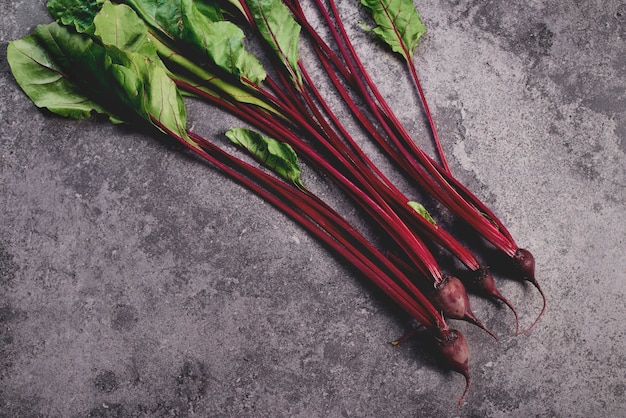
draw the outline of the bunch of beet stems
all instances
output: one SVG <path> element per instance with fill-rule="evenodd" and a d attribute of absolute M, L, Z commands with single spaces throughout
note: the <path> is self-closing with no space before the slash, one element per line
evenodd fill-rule
<path fill-rule="evenodd" d="M 420 274 L 430 279 L 437 290 L 455 287 L 454 291 L 434 299 L 440 302 L 446 302 L 445 297 L 453 293 L 453 302 L 457 304 L 453 309 L 442 309 L 448 317 L 469 320 L 481 326 L 469 309 L 467 296 L 461 285 L 457 285 L 458 280 L 443 274 L 433 257 L 422 242 L 399 216 L 398 212 L 431 234 L 433 239 L 450 250 L 472 270 L 482 273 L 486 271 L 473 256 L 439 227 L 434 226 L 412 211 L 407 204 L 409 200 L 398 192 L 393 186 L 360 151 L 354 152 L 357 146 L 328 108 L 324 106 L 322 112 L 316 106 L 316 102 L 324 103 L 301 64 L 299 68 L 307 84 L 290 85 L 298 79 L 293 73 L 284 75 L 279 72 L 280 83 L 267 79 L 273 94 L 252 83 L 245 83 L 266 102 L 266 106 L 259 108 L 252 104 L 231 102 L 226 99 L 227 95 L 216 95 L 186 79 L 174 79 L 179 86 L 229 111 L 259 129 L 292 145 L 304 158 L 327 174 L 341 186 L 394 240 L 402 249 Z M 303 131 L 335 159 L 330 163 L 299 136 Z M 346 146 L 341 137 L 324 118 L 323 113 L 329 114 L 334 125 L 339 127 L 341 134 L 350 146 Z M 252 24 L 255 19 L 248 13 L 248 22 Z M 169 55 L 173 61 L 182 57 Z M 356 106 L 351 106 L 351 110 L 359 112 Z M 460 302 L 463 309 L 457 309 Z M 275 109 L 268 113 L 267 108 Z M 419 297 L 416 290 L 414 296 Z"/>
<path fill-rule="evenodd" d="M 378 204 L 374 206 L 367 197 L 357 196 L 363 208 L 379 222 L 381 210 L 388 213 L 392 219 L 383 219 L 383 228 L 392 234 L 421 273 L 430 277 L 438 291 L 435 295 L 445 313 L 451 318 L 468 320 L 484 328 L 471 311 L 465 291 L 456 278 L 443 274 L 432 256 L 421 241 L 408 231 L 398 214 L 412 225 L 418 227 L 424 234 L 450 251 L 477 275 L 477 281 L 489 296 L 493 296 L 505 302 L 513 311 L 516 317 L 516 334 L 517 332 L 517 315 L 511 304 L 498 291 L 491 275 L 486 267 L 482 267 L 473 255 L 441 228 L 432 224 L 423 217 L 415 213 L 407 204 L 409 200 L 396 189 L 364 154 L 341 125 L 330 109 L 326 105 L 301 64 L 299 69 L 316 97 L 308 96 L 306 86 L 296 84 L 294 91 L 283 76 L 283 89 L 269 79 L 268 84 L 273 85 L 274 92 L 290 91 L 292 98 L 284 95 L 280 98 L 273 96 L 259 87 L 250 83 L 256 91 L 269 100 L 270 104 L 279 107 L 279 111 L 283 116 L 290 117 L 299 128 L 308 127 L 309 133 L 341 162 L 343 167 Z M 334 178 L 339 180 L 340 185 L 345 184 L 345 180 L 338 178 L 334 166 L 320 159 L 318 154 L 307 146 L 297 137 L 290 136 L 292 132 L 276 125 L 267 115 L 260 115 L 248 105 L 237 104 L 232 106 L 228 105 L 229 110 L 260 129 L 286 141 L 317 166 L 322 168 Z M 315 99 L 321 104 L 350 146 L 346 147 L 339 136 L 324 119 L 321 112 L 315 107 Z M 179 81 L 179 86 L 202 96 L 206 96 L 202 91 L 183 81 Z M 368 121 L 350 98 L 342 94 L 362 121 Z M 445 301 L 449 294 L 455 295 L 459 294 L 456 306 L 446 306 Z M 249 23 L 253 23 L 254 19 L 243 2 L 243 9 L 247 11 Z M 206 98 L 219 104 L 224 108 L 224 103 L 211 96 Z M 398 229 L 409 234 L 397 237 Z M 301 105 L 303 101 L 311 111 Z M 291 109 L 301 109 L 299 114 Z M 292 73 L 289 78 L 296 80 Z"/>
<path fill-rule="evenodd" d="M 468 368 L 469 352 L 465 338 L 460 332 L 449 328 L 443 316 L 415 286 L 409 278 L 342 218 L 328 206 L 301 187 L 287 186 L 264 172 L 224 152 L 198 135 L 184 128 L 184 110 L 179 107 L 173 109 L 163 95 L 171 99 L 171 93 L 160 75 L 167 79 L 168 75 L 153 61 L 154 57 L 144 57 L 146 61 L 120 60 L 116 64 L 120 69 L 141 62 L 146 66 L 151 62 L 155 70 L 145 72 L 135 81 L 141 81 L 142 85 L 109 84 L 111 67 L 106 63 L 112 57 L 106 54 L 107 45 L 98 44 L 94 39 L 84 51 L 84 56 L 73 55 L 66 61 L 66 53 L 75 45 L 80 46 L 75 51 L 80 51 L 85 44 L 79 41 L 74 42 L 69 38 L 82 35 L 60 30 L 55 26 L 49 26 L 36 33 L 41 45 L 55 45 L 49 55 L 37 51 L 33 56 L 27 55 L 38 43 L 30 36 L 18 46 L 10 44 L 12 70 L 23 68 L 24 61 L 14 60 L 19 54 L 30 59 L 32 64 L 45 71 L 31 82 L 20 76 L 18 81 L 36 104 L 64 114 L 65 104 L 77 99 L 88 102 L 93 108 L 108 114 L 107 107 L 113 108 L 127 120 L 143 118 L 181 143 L 194 153 L 209 162 L 275 205 L 351 263 L 412 317 L 429 330 L 449 368 L 464 375 L 467 385 L 459 404 L 468 391 L 470 383 Z M 61 97 L 60 111 L 56 104 L 42 99 L 37 86 L 44 86 L 49 74 L 63 81 L 67 97 Z M 135 66 L 133 70 L 140 71 L 144 67 Z M 82 66 L 81 60 L 86 58 L 87 64 Z M 173 122 L 172 111 L 177 113 Z M 137 97 L 147 100 L 138 102 Z M 166 122 L 160 121 L 163 114 Z M 114 83 L 121 83 L 116 77 Z"/>
<path fill-rule="evenodd" d="M 366 175 L 368 171 L 358 169 L 343 155 L 330 145 L 325 137 L 318 132 L 308 119 L 310 115 L 303 110 L 304 116 L 290 111 L 290 104 L 284 104 L 274 113 L 285 114 L 292 118 L 293 126 L 298 128 L 307 127 L 309 133 L 320 143 L 325 145 L 327 150 L 341 163 L 341 167 L 348 170 L 350 179 L 312 148 L 288 127 L 277 122 L 276 114 L 266 112 L 267 107 L 257 108 L 245 103 L 231 103 L 221 95 L 209 92 L 182 79 L 174 79 L 180 87 L 204 98 L 231 112 L 261 130 L 290 144 L 302 155 L 315 165 L 323 170 L 353 198 L 395 241 L 406 253 L 422 275 L 430 278 L 436 290 L 434 298 L 438 307 L 449 317 L 456 319 L 465 319 L 486 329 L 476 318 L 469 307 L 469 299 L 458 279 L 443 275 L 437 263 L 424 244 L 399 218 L 390 208 L 372 185 L 380 183 L 375 177 Z M 166 45 L 167 41 L 161 40 L 161 54 L 170 60 L 176 62 L 183 68 L 193 68 L 192 64 Z M 280 99 L 274 97 L 268 92 L 264 91 L 258 86 L 254 86 L 255 90 L 269 100 L 270 105 L 280 103 Z M 213 76 L 207 76 L 206 81 L 214 80 Z M 405 205 L 408 199 L 403 197 L 401 200 Z M 360 187 L 351 180 L 356 179 Z M 159 34 L 153 34 L 157 40 Z M 413 292 L 419 292 L 414 286 Z M 339 138 L 334 143 L 341 143 Z M 300 86 L 300 90 L 304 90 L 304 86 Z M 368 193 L 360 189 L 364 187 Z"/>
<path fill-rule="evenodd" d="M 495 338 L 494 334 L 489 330 L 475 317 L 469 305 L 469 299 L 461 282 L 455 277 L 444 275 L 437 262 L 424 243 L 406 224 L 390 206 L 385 198 L 393 196 L 396 204 L 406 208 L 406 213 L 442 240 L 453 241 L 449 234 L 440 231 L 417 213 L 411 213 L 412 209 L 407 204 L 409 199 L 401 195 L 399 191 L 389 184 L 382 184 L 380 178 L 363 169 L 362 165 L 354 158 L 347 157 L 328 142 L 303 116 L 291 111 L 288 105 L 282 104 L 277 110 L 293 118 L 300 129 L 307 128 L 309 136 L 313 136 L 318 144 L 325 144 L 325 151 L 329 152 L 339 164 L 333 164 L 292 130 L 281 124 L 277 124 L 273 117 L 254 106 L 243 103 L 232 104 L 222 97 L 210 93 L 184 80 L 175 80 L 179 87 L 205 99 L 234 114 L 258 129 L 290 145 L 311 164 L 324 172 L 340 187 L 400 246 L 419 273 L 416 277 L 426 277 L 430 279 L 434 289 L 431 296 L 440 310 L 447 316 L 453 319 L 462 319 L 475 324 L 484 329 Z M 472 254 L 459 245 L 457 250 Z M 274 104 L 278 105 L 278 99 L 274 99 Z M 471 255 L 464 255 L 468 260 Z"/>
<path fill-rule="evenodd" d="M 242 160 L 226 152 L 216 145 L 192 131 L 186 131 L 193 144 L 161 124 L 155 117 L 150 121 L 161 130 L 177 140 L 194 153 L 277 208 L 334 251 L 370 280 L 413 319 L 418 321 L 432 336 L 446 366 L 450 369 L 463 375 L 466 381 L 465 388 L 457 404 L 461 405 L 470 388 L 469 359 L 469 352 L 466 339 L 460 331 L 449 328 L 444 318 L 428 299 L 424 297 L 402 270 L 395 265 L 362 235 L 345 219 L 318 197 L 301 186 L 294 183 L 289 184 Z"/>
<path fill-rule="evenodd" d="M 339 137 L 326 122 L 320 112 L 314 106 L 314 99 L 306 95 L 307 91 L 302 84 L 295 87 L 304 97 L 304 102 L 308 104 L 314 113 L 315 119 L 311 119 L 311 114 L 303 110 L 302 117 L 310 122 L 313 135 L 318 137 L 318 143 L 324 144 L 329 151 L 342 160 L 343 165 L 355 178 L 359 179 L 366 175 L 365 181 L 359 180 L 361 187 L 367 189 L 370 194 L 378 202 L 379 208 L 373 208 L 370 202 L 365 202 L 364 209 L 375 215 L 382 209 L 386 211 L 399 222 L 398 215 L 391 206 L 412 223 L 419 226 L 426 235 L 452 250 L 465 264 L 487 276 L 472 254 L 455 241 L 449 234 L 439 227 L 432 224 L 423 217 L 414 212 L 407 204 L 409 200 L 394 187 L 365 155 L 358 147 L 350 135 L 341 126 L 339 122 L 328 107 L 324 107 L 324 111 L 331 115 L 334 124 L 338 126 L 352 148 L 346 147 Z M 459 288 L 464 305 L 462 309 L 443 309 L 449 316 L 459 319 L 467 319 L 476 323 L 477 321 L 468 306 L 468 301 L 457 279 L 443 275 L 423 243 L 419 242 L 420 260 L 410 259 L 418 264 L 428 263 L 421 271 L 427 274 L 431 274 L 433 282 L 442 289 L 440 293 L 446 293 L 446 286 Z M 324 102 L 302 66 L 299 67 L 319 102 L 324 106 Z M 328 136 L 329 142 L 324 139 L 319 140 L 319 135 L 315 130 L 317 125 L 322 125 L 322 133 Z M 291 139 L 286 141 L 297 148 L 299 152 L 303 151 L 302 147 Z M 291 112 L 291 106 L 281 106 L 281 112 Z M 297 124 L 301 129 L 307 123 L 299 120 Z M 407 250 L 410 258 L 415 249 L 411 248 Z M 290 101 L 296 104 L 302 102 L 296 98 Z M 277 91 L 284 90 L 279 88 L 273 88 Z M 278 132 L 274 131 L 272 135 L 276 136 Z M 400 223 L 401 227 L 406 230 L 405 226 Z M 304 151 L 305 157 L 309 154 Z M 499 294 L 500 299 L 505 299 Z M 289 85 L 285 90 L 289 91 Z M 251 114 L 246 110 L 247 115 Z"/>
<path fill-rule="evenodd" d="M 464 220 L 484 238 L 510 258 L 517 270 L 514 275 L 530 282 L 538 289 L 543 300 L 543 306 L 535 321 L 528 327 L 526 332 L 535 325 L 545 310 L 546 304 L 545 296 L 535 277 L 533 256 L 528 250 L 519 248 L 505 226 L 488 207 L 452 176 L 444 157 L 437 132 L 414 66 L 410 60 L 408 66 L 424 106 L 427 118 L 435 140 L 442 164 L 436 162 L 417 146 L 385 100 L 365 68 L 347 34 L 336 7 L 334 0 L 328 0 L 328 8 L 319 0 L 314 1 L 328 27 L 335 42 L 336 50 L 340 50 L 341 58 L 331 49 L 310 25 L 297 0 L 284 0 L 298 21 L 312 38 L 319 58 L 335 86 L 346 102 L 351 103 L 347 92 L 336 76 L 341 75 L 345 81 L 357 90 L 384 131 L 374 134 L 376 127 L 363 115 L 352 101 L 351 108 L 359 120 L 389 157 L 432 196 L 444 205 L 456 216 Z M 498 293 L 490 279 L 484 280 L 479 279 L 477 283 L 488 294 L 502 300 L 510 306 Z M 467 267 L 475 271 L 485 271 L 470 261 L 465 263 Z M 335 69 L 334 74 L 331 62 Z M 386 141 L 385 136 L 391 143 Z"/>

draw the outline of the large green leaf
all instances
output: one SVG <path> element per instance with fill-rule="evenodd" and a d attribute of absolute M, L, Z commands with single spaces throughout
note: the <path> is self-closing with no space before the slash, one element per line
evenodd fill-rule
<path fill-rule="evenodd" d="M 261 83 L 266 78 L 266 73 L 263 67 L 255 56 L 246 51 L 243 44 L 244 34 L 242 30 L 232 23 L 225 21 L 208 23 L 203 17 L 199 18 L 198 14 L 185 15 L 188 20 L 185 23 L 184 40 L 200 47 L 212 60 L 219 68 L 229 73 L 257 84 Z"/>
<path fill-rule="evenodd" d="M 297 156 L 292 147 L 287 144 L 272 138 L 266 137 L 254 131 L 243 128 L 235 128 L 225 132 L 228 139 L 235 144 L 240 146 L 248 151 L 266 166 L 274 171 L 284 178 L 291 181 L 299 187 L 305 189 L 301 179 L 301 172 Z"/>
<path fill-rule="evenodd" d="M 194 46 L 210 59 L 212 63 L 222 70 L 237 77 L 244 78 L 256 84 L 262 82 L 266 76 L 265 71 L 259 61 L 250 53 L 243 46 L 244 32 L 231 22 L 223 21 L 213 22 L 206 14 L 206 8 L 199 10 L 193 0 L 168 1 L 164 0 L 127 0 L 125 2 L 130 6 L 153 28 L 172 40 L 184 41 Z"/>
<path fill-rule="evenodd" d="M 9 43 L 7 51 L 7 59 L 14 77 L 23 90 L 36 106 L 47 109 L 61 116 L 79 119 L 91 117 L 92 113 L 109 114 L 113 121 L 118 121 L 119 117 L 114 117 L 100 104 L 90 99 L 84 92 L 69 76 L 46 49 L 46 44 L 41 39 L 41 33 L 51 28 L 47 26 L 37 28 L 40 36 L 30 35 L 23 38 Z"/>
<path fill-rule="evenodd" d="M 38 26 L 32 36 L 12 47 L 11 67 L 19 84 L 38 106 L 44 106 L 65 116 L 78 117 L 86 117 L 92 109 L 87 110 L 82 108 L 75 112 L 66 111 L 66 98 L 61 94 L 52 98 L 49 92 L 49 84 L 33 85 L 32 80 L 17 74 L 20 56 L 15 62 L 16 47 L 26 44 L 31 50 L 27 56 L 46 59 L 46 67 L 52 69 L 65 79 L 71 88 L 69 97 L 73 98 L 77 97 L 86 98 L 93 110 L 108 113 L 105 109 L 115 109 L 115 114 L 123 114 L 126 121 L 140 117 L 182 138 L 187 139 L 185 110 L 183 101 L 174 83 L 168 76 L 163 67 L 146 55 L 124 51 L 114 46 L 102 46 L 88 36 L 76 33 L 56 23 Z M 54 103 L 56 98 L 61 104 Z M 58 90 L 57 86 L 53 83 L 54 88 Z"/>
<path fill-rule="evenodd" d="M 111 74 L 109 84 L 115 89 L 120 100 L 142 117 L 150 122 L 158 121 L 161 126 L 180 137 L 186 137 L 186 121 L 184 103 L 174 84 L 160 65 L 156 65 L 146 56 L 138 54 L 129 54 L 114 48 L 108 53 L 111 60 L 108 66 Z"/>
<path fill-rule="evenodd" d="M 129 52 L 136 52 L 149 56 L 158 62 L 155 45 L 149 34 L 147 25 L 129 6 L 112 2 L 108 0 L 48 0 L 48 7 L 52 15 L 58 23 L 68 26 L 74 26 L 78 32 L 93 35 L 104 45 L 112 45 Z"/>
<path fill-rule="evenodd" d="M 115 95 L 113 99 L 117 99 L 129 109 L 151 123 L 158 122 L 157 126 L 181 138 L 187 139 L 186 128 L 186 116 L 184 103 L 174 83 L 169 77 L 165 69 L 147 56 L 136 53 L 129 53 L 112 46 L 106 48 L 106 55 L 103 63 L 97 62 L 93 64 L 104 65 L 99 70 L 104 72 L 105 77 L 102 83 L 102 88 L 109 88 Z M 103 48 L 94 43 L 93 49 Z M 89 56 L 80 58 L 89 60 Z"/>
<path fill-rule="evenodd" d="M 301 28 L 299 24 L 294 19 L 289 10 L 281 0 L 244 0 L 254 19 L 260 34 L 277 55 L 290 74 L 292 78 L 298 85 L 302 85 L 302 77 L 298 67 L 299 55 L 298 47 Z"/>
<path fill-rule="evenodd" d="M 361 4 L 367 9 L 378 26 L 372 30 L 377 36 L 390 46 L 393 51 L 399 53 L 407 60 L 412 60 L 413 52 L 417 46 L 420 38 L 426 31 L 420 16 L 416 10 L 412 0 L 361 0 Z"/>

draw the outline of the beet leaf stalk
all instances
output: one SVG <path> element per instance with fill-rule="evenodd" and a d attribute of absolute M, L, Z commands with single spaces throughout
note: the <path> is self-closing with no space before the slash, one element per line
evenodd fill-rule
<path fill-rule="evenodd" d="M 421 37 L 425 34 L 426 30 L 421 18 L 411 0 L 361 0 L 361 4 L 367 9 L 377 25 L 372 31 L 376 35 L 394 51 L 403 57 L 407 65 L 408 70 L 418 93 L 434 140 L 441 165 L 446 172 L 451 173 L 440 141 L 436 126 L 419 79 L 413 59 L 413 55 Z"/>

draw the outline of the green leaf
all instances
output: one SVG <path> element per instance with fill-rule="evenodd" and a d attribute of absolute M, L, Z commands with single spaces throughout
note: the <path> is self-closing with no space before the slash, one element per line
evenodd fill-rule
<path fill-rule="evenodd" d="M 298 46 L 301 27 L 294 19 L 289 10 L 281 0 L 247 0 L 245 1 L 255 21 L 257 27 L 262 37 L 275 52 L 283 64 L 289 72 L 292 79 L 298 86 L 302 84 L 302 77 L 298 65 L 299 57 Z"/>
<path fill-rule="evenodd" d="M 95 16 L 97 14 L 105 0 L 49 0 L 47 4 L 47 8 L 54 19 L 61 24 L 69 26 L 74 26 L 78 32 L 87 32 L 92 24 Z"/>
<path fill-rule="evenodd" d="M 49 0 L 48 7 L 52 15 L 58 23 L 68 26 L 74 26 L 78 32 L 92 35 L 105 45 L 112 45 L 129 52 L 136 52 L 149 56 L 158 61 L 155 47 L 149 34 L 147 25 L 129 6 L 122 4 L 115 4 L 108 0 L 82 0 Z"/>
<path fill-rule="evenodd" d="M 44 43 L 36 35 L 29 35 L 21 39 L 10 42 L 7 51 L 7 59 L 15 79 L 26 94 L 34 103 L 37 107 L 45 108 L 58 115 L 77 119 L 90 117 L 93 113 L 108 114 L 112 121 L 119 121 L 118 117 L 113 115 L 98 103 L 90 99 L 80 88 L 77 84 L 73 82 L 61 67 L 48 52 Z M 36 30 L 40 32 L 47 30 L 45 26 Z"/>
<path fill-rule="evenodd" d="M 437 226 L 436 222 L 435 221 L 430 214 L 423 205 L 417 202 L 413 201 L 409 201 L 407 204 L 414 210 L 423 217 L 430 223 L 435 226 Z"/>
<path fill-rule="evenodd" d="M 367 9 L 378 26 L 372 30 L 378 37 L 390 46 L 393 51 L 400 54 L 407 60 L 412 60 L 413 52 L 417 46 L 420 38 L 426 31 L 420 16 L 416 10 L 412 0 L 361 0 L 361 4 Z"/>
<path fill-rule="evenodd" d="M 38 26 L 31 37 L 26 40 L 33 51 L 28 55 L 39 58 L 46 57 L 47 68 L 51 68 L 70 83 L 73 95 L 87 99 L 89 103 L 97 103 L 96 111 L 110 113 L 103 109 L 115 109 L 115 115 L 123 114 L 126 121 L 139 117 L 186 140 L 186 120 L 184 103 L 174 83 L 168 76 L 163 67 L 145 55 L 124 51 L 114 46 L 102 46 L 88 36 L 71 31 L 67 28 L 56 23 Z M 18 75 L 15 67 L 14 74 L 24 91 L 37 103 L 41 104 L 39 96 L 47 96 L 48 84 L 33 85 L 28 79 Z M 54 103 L 45 105 L 50 109 L 65 108 L 66 98 L 59 94 L 60 105 Z M 84 117 L 88 115 L 84 108 L 80 108 L 79 117 Z M 75 117 L 74 113 L 62 111 L 58 114 Z"/>
<path fill-rule="evenodd" d="M 171 40 L 183 41 L 192 45 L 210 59 L 212 63 L 222 70 L 237 77 L 246 79 L 256 84 L 261 82 L 266 78 L 266 73 L 259 61 L 250 53 L 243 46 L 244 32 L 231 22 L 224 21 L 212 22 L 206 14 L 206 8 L 199 10 L 194 1 L 190 0 L 169 1 L 139 0 L 127 0 L 126 3 L 134 9 L 148 25 Z"/>
<path fill-rule="evenodd" d="M 228 73 L 245 79 L 255 84 L 259 84 L 266 78 L 266 73 L 263 67 L 255 56 L 246 51 L 243 44 L 244 34 L 242 30 L 232 23 L 227 21 L 206 23 L 206 20 L 196 19 L 198 15 L 188 15 L 189 22 L 185 22 L 186 28 L 182 39 L 201 48 L 204 53 L 208 55 L 217 66 Z"/>
<path fill-rule="evenodd" d="M 159 129 L 166 130 L 181 138 L 188 140 L 186 132 L 186 116 L 184 103 L 174 83 L 169 77 L 165 69 L 145 55 L 123 51 L 113 46 L 107 47 L 102 70 L 106 76 L 102 88 L 109 88 L 115 97 L 129 109 L 150 123 L 158 121 L 161 126 L 156 125 Z M 101 48 L 98 44 L 93 44 L 93 49 Z M 89 56 L 83 57 L 89 60 Z"/>
<path fill-rule="evenodd" d="M 287 144 L 272 138 L 266 137 L 254 131 L 243 128 L 235 128 L 226 132 L 227 138 L 236 145 L 240 146 L 248 151 L 266 166 L 271 169 L 284 178 L 291 181 L 299 187 L 305 189 L 301 180 L 301 172 L 297 156 L 292 147 Z"/>

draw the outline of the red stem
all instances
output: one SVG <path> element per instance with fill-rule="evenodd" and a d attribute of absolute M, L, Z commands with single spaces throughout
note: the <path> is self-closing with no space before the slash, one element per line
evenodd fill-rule
<path fill-rule="evenodd" d="M 447 332 L 447 326 L 444 319 L 423 294 L 391 263 L 377 250 L 336 214 L 329 209 L 323 209 L 319 202 L 307 197 L 305 193 L 298 195 L 288 192 L 279 181 L 266 173 L 232 156 L 191 131 L 187 134 L 200 146 L 196 146 L 173 132 L 159 122 L 156 118 L 152 117 L 152 123 L 183 144 L 190 150 L 217 167 L 241 183 L 278 208 L 343 257 L 371 280 L 408 313 L 427 327 L 436 328 L 441 332 Z M 408 294 L 391 278 L 372 262 L 372 255 L 397 277 L 402 279 L 403 284 L 409 287 L 413 297 Z M 233 169 L 233 165 L 244 171 L 278 194 L 282 199 L 273 195 Z M 348 234 L 368 250 L 368 255 L 362 254 L 343 234 Z M 343 227 L 342 233 L 326 223 L 324 217 L 330 218 L 336 224 Z M 293 209 L 287 202 L 295 203 L 300 210 L 308 214 L 309 218 Z M 227 160 L 228 164 L 222 162 L 223 158 Z M 318 219 L 317 223 L 310 219 Z"/>
<path fill-rule="evenodd" d="M 395 209 L 401 217 L 411 224 L 418 227 L 432 239 L 453 254 L 471 270 L 476 271 L 481 267 L 474 255 L 443 229 L 433 225 L 423 217 L 414 213 L 407 205 L 408 199 L 384 176 L 352 140 L 351 145 L 363 160 L 388 186 L 388 190 L 380 189 L 393 204 Z M 342 97 L 355 116 L 364 127 L 376 140 L 379 144 L 387 150 L 387 154 L 395 157 L 396 153 L 390 149 L 385 140 L 374 126 L 358 107 L 336 76 L 324 59 L 320 56 L 320 61 L 324 66 L 337 91 Z M 405 164 L 405 159 L 394 158 L 395 162 L 401 166 Z"/>
<path fill-rule="evenodd" d="M 367 264 L 376 262 L 390 272 L 413 296 L 417 301 L 421 305 L 438 321 L 440 316 L 429 300 L 415 286 L 408 277 L 352 227 L 347 221 L 325 203 L 309 192 L 292 186 L 287 185 L 283 182 L 248 164 L 231 156 L 196 134 L 190 131 L 190 136 L 202 146 L 205 150 L 214 154 L 218 153 L 229 160 L 229 164 L 236 166 L 240 170 L 244 171 L 275 193 L 281 196 L 277 203 L 283 211 L 285 206 L 290 207 L 289 203 L 296 206 L 325 230 L 344 246 L 349 248 Z M 381 277 L 387 277 L 379 267 L 370 267 Z M 356 244 L 361 247 L 357 251 Z"/>
<path fill-rule="evenodd" d="M 418 76 L 414 63 L 412 60 L 412 54 L 407 52 L 407 64 L 412 78 L 419 94 L 433 137 L 442 167 L 446 172 L 451 173 L 449 166 L 446 159 L 432 115 L 425 95 L 420 82 Z"/>
<path fill-rule="evenodd" d="M 316 4 L 330 27 L 336 42 L 346 62 L 350 67 L 353 74 L 360 73 L 374 96 L 382 108 L 384 117 L 377 111 L 378 107 L 369 97 L 368 90 L 356 76 L 352 78 L 357 81 L 357 86 L 371 109 L 384 127 L 383 120 L 389 120 L 400 135 L 404 145 L 397 140 L 395 135 L 389 132 L 390 137 L 398 149 L 407 151 L 406 146 L 412 153 L 410 157 L 407 152 L 399 153 L 398 158 L 404 158 L 410 165 L 402 164 L 405 168 L 410 167 L 409 174 L 429 192 L 453 212 L 470 224 L 482 235 L 495 246 L 513 258 L 518 247 L 502 223 L 494 216 L 489 215 L 491 211 L 464 187 L 459 187 L 460 183 L 437 163 L 428 156 L 417 146 L 397 119 L 369 76 L 348 37 L 333 0 L 329 1 L 339 32 L 335 28 L 329 13 L 319 0 L 315 0 Z M 434 179 L 424 173 L 417 163 L 418 161 Z M 349 55 L 342 45 L 342 39 L 349 50 Z M 488 214 L 491 220 L 486 219 L 480 212 Z M 352 65 L 351 60 L 356 64 L 358 70 Z M 455 187 L 463 193 L 462 197 Z M 471 205 L 466 199 L 472 200 Z M 434 183 L 439 186 L 434 188 Z M 494 226 L 493 221 L 499 226 Z"/>
<path fill-rule="evenodd" d="M 434 283 L 438 283 L 443 277 L 437 263 L 425 246 L 388 205 L 383 199 L 373 200 L 370 195 L 376 196 L 377 192 L 372 186 L 370 180 L 364 177 L 362 173 L 352 167 L 350 174 L 354 176 L 357 182 L 368 191 L 369 195 L 363 191 L 334 166 L 323 158 L 291 131 L 278 124 L 255 108 L 243 103 L 236 106 L 214 97 L 181 80 L 175 80 L 178 86 L 196 94 L 222 107 L 258 128 L 277 138 L 284 140 L 296 149 L 296 151 L 319 168 L 327 172 L 334 181 L 345 191 L 356 200 L 359 204 L 388 234 L 392 236 L 423 274 L 432 279 Z M 318 141 L 341 162 L 343 167 L 350 168 L 350 163 L 322 137 L 316 131 L 311 131 Z"/>

